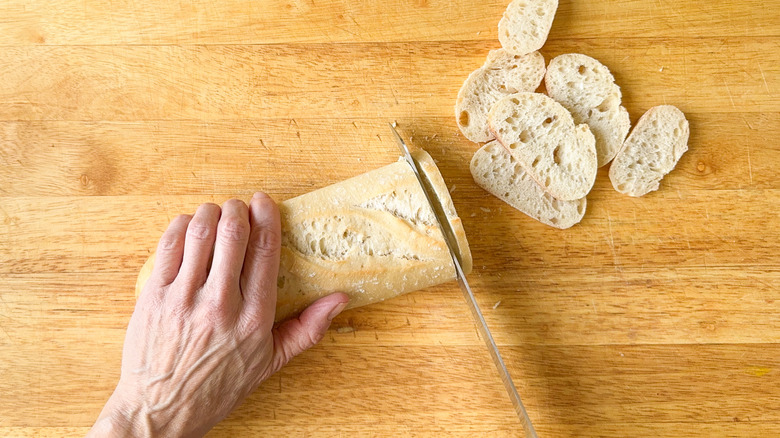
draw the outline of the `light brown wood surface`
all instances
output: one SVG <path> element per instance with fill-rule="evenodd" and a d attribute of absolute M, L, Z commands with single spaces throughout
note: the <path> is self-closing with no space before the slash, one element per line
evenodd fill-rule
<path fill-rule="evenodd" d="M 683 109 L 691 123 L 690 149 L 657 191 L 637 200 L 615 192 L 601 169 L 583 223 L 563 232 L 539 224 L 478 189 L 471 179 L 467 164 L 477 147 L 459 134 L 452 112 L 459 85 L 497 44 L 496 26 L 508 1 L 445 0 L 195 0 L 181 1 L 35 0 L 0 3 L 0 314 L 0 436 L 82 436 L 91 425 L 117 381 L 124 330 L 132 311 L 135 275 L 173 215 L 194 210 L 198 203 L 248 197 L 262 189 L 280 201 L 389 163 L 398 157 L 385 123 L 395 120 L 406 136 L 437 159 L 471 241 L 475 267 L 470 280 L 540 436 L 773 437 L 780 434 L 780 0 L 561 0 L 544 57 L 578 51 L 600 59 L 614 72 L 633 122 L 650 106 L 667 103 Z M 339 315 L 325 339 L 270 379 L 209 436 L 403 436 L 518 437 L 520 428 L 455 282 Z"/>

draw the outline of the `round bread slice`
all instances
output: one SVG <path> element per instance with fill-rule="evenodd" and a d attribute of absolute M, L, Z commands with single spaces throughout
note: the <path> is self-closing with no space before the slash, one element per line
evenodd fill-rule
<path fill-rule="evenodd" d="M 673 169 L 683 154 L 688 150 L 689 124 L 684 115 L 678 108 L 670 105 L 651 107 L 639 120 L 612 163 L 609 174 L 613 186 L 617 191 L 637 198 L 658 189 L 661 179 Z"/>
<path fill-rule="evenodd" d="M 545 77 L 545 86 L 547 90 L 547 94 L 572 112 L 585 113 L 590 109 L 600 105 L 614 90 L 614 78 L 609 69 L 594 58 L 581 54 L 572 53 L 559 56 L 550 61 Z M 619 94 L 618 101 L 623 98 Z"/>
<path fill-rule="evenodd" d="M 561 201 L 553 197 L 542 189 L 528 174 L 512 155 L 497 141 L 493 141 L 486 144 L 475 153 L 471 161 L 470 168 L 474 180 L 479 186 L 521 212 L 538 221 L 550 226 L 561 229 L 566 229 L 580 222 L 585 213 L 586 205 L 586 197 L 573 201 Z"/>
<path fill-rule="evenodd" d="M 458 125 L 465 137 L 474 142 L 483 142 L 494 139 L 487 126 L 487 114 L 492 105 L 503 96 L 522 91 L 534 91 L 540 84 L 545 74 L 545 60 L 539 52 L 534 52 L 523 56 L 513 55 L 502 49 L 489 51 L 487 59 L 483 66 L 470 74 L 459 91 L 455 106 L 455 114 Z"/>
<path fill-rule="evenodd" d="M 498 25 L 499 40 L 503 48 L 512 54 L 523 55 L 540 49 L 546 41 L 558 6 L 558 0 L 514 0 L 507 7 Z"/>
<path fill-rule="evenodd" d="M 594 136 L 586 124 L 576 125 L 570 113 L 560 104 L 545 95 L 537 93 L 518 93 L 501 99 L 493 106 L 488 116 L 489 128 L 496 138 L 543 189 L 559 200 L 572 201 L 585 197 L 593 186 L 597 172 L 595 142 Z"/>

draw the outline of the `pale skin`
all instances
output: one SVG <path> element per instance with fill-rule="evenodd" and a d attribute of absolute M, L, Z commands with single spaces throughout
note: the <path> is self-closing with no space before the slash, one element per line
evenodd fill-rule
<path fill-rule="evenodd" d="M 265 380 L 297 355 L 316 344 L 324 336 L 333 318 L 347 306 L 348 297 L 341 293 L 332 294 L 313 303 L 296 318 L 274 327 L 276 287 L 281 241 L 281 228 L 278 207 L 266 194 L 256 193 L 248 205 L 236 199 L 225 202 L 221 208 L 214 204 L 202 204 L 193 215 L 180 215 L 173 220 L 159 241 L 153 272 L 139 298 L 128 327 L 123 351 L 120 381 L 89 433 L 89 437 L 161 436 L 170 437 L 201 437 L 230 413 Z"/>

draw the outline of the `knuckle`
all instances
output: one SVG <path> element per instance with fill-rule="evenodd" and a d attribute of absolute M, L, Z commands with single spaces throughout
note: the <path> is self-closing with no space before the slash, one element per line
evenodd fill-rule
<path fill-rule="evenodd" d="M 229 323 L 234 312 L 234 307 L 231 302 L 221 295 L 214 295 L 204 300 L 203 304 L 206 311 L 206 316 L 216 325 L 223 326 Z"/>
<path fill-rule="evenodd" d="M 249 232 L 249 222 L 245 219 L 234 217 L 229 217 L 221 219 L 220 223 L 220 229 L 218 233 L 221 239 L 228 242 L 242 241 L 247 239 Z"/>
<path fill-rule="evenodd" d="M 297 351 L 295 355 L 299 354 L 315 345 L 323 338 L 323 334 L 318 331 L 306 326 L 301 325 L 295 335 L 295 339 L 297 340 Z"/>
<path fill-rule="evenodd" d="M 201 220 L 197 219 L 193 219 L 190 223 L 187 229 L 187 237 L 198 240 L 209 240 L 213 232 L 211 227 Z"/>
<path fill-rule="evenodd" d="M 159 310 L 162 304 L 162 300 L 159 291 L 154 291 L 149 289 L 152 287 L 159 289 L 156 285 L 151 287 L 147 282 L 147 287 L 145 287 L 136 304 L 136 308 L 145 313 L 150 313 Z"/>
<path fill-rule="evenodd" d="M 182 243 L 182 227 L 191 219 L 191 215 L 177 215 L 171 222 L 167 230 L 163 234 L 160 239 L 158 247 L 160 250 L 167 251 L 177 249 Z"/>
<path fill-rule="evenodd" d="M 275 255 L 280 251 L 281 243 L 281 235 L 277 232 L 266 228 L 258 230 L 254 245 L 260 256 L 270 256 Z"/>
<path fill-rule="evenodd" d="M 250 333 L 255 333 L 262 329 L 264 325 L 262 320 L 258 318 L 251 318 L 245 317 L 242 321 L 242 326 L 245 332 Z"/>
<path fill-rule="evenodd" d="M 169 299 L 167 304 L 168 312 L 169 317 L 175 321 L 181 321 L 186 320 L 190 309 L 189 301 L 180 296 L 173 298 Z"/>
<path fill-rule="evenodd" d="M 308 338 L 309 344 L 304 348 L 306 349 L 311 347 L 317 344 L 323 339 L 324 335 L 325 334 L 318 331 L 309 331 L 308 334 Z"/>
<path fill-rule="evenodd" d="M 178 235 L 171 233 L 166 233 L 161 237 L 159 242 L 158 247 L 160 251 L 172 251 L 180 246 L 181 239 Z"/>

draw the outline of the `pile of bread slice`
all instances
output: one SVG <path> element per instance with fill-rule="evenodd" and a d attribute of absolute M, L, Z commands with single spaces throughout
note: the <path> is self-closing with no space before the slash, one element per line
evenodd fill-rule
<path fill-rule="evenodd" d="M 456 121 L 463 135 L 475 143 L 487 142 L 474 154 L 470 167 L 475 183 L 532 218 L 551 226 L 564 229 L 579 223 L 585 213 L 587 196 L 594 184 L 598 168 L 612 162 L 609 175 L 615 190 L 631 196 L 640 196 L 658 189 L 660 180 L 671 171 L 687 148 L 689 125 L 683 113 L 674 106 L 664 105 L 651 108 L 640 118 L 628 136 L 631 125 L 628 111 L 621 105 L 622 93 L 608 68 L 594 58 L 581 54 L 564 54 L 552 59 L 546 68 L 544 58 L 538 51 L 547 39 L 558 4 L 557 0 L 514 0 L 508 6 L 498 26 L 501 48 L 490 52 L 483 66 L 471 73 L 459 91 L 455 107 Z M 546 94 L 536 92 L 544 79 Z"/>

